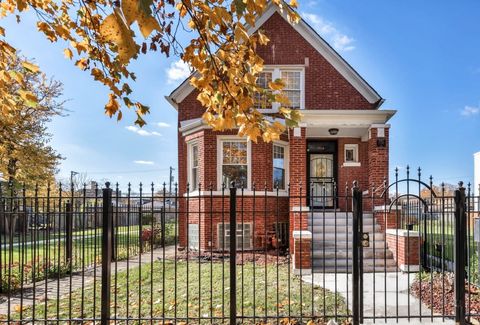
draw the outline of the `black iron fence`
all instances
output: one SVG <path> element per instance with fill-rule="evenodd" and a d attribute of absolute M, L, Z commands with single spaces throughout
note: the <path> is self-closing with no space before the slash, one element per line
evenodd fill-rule
<path fill-rule="evenodd" d="M 328 320 L 362 322 L 368 319 L 455 319 L 462 321 L 480 318 L 478 247 L 476 224 L 479 199 L 468 186 L 449 193 L 444 186 L 434 187 L 432 179 L 411 178 L 408 171 L 405 179 L 396 178 L 392 184 L 366 188 L 334 185 L 333 192 L 320 184 L 294 184 L 285 189 L 274 188 L 200 187 L 194 191 L 168 193 L 165 187 L 140 186 L 135 193 L 130 186 L 121 191 L 118 185 L 92 191 L 48 187 L 35 189 L 0 187 L 0 322 L 65 323 L 69 322 L 136 323 L 156 322 L 173 323 L 272 323 L 283 324 L 315 322 L 320 324 Z"/>

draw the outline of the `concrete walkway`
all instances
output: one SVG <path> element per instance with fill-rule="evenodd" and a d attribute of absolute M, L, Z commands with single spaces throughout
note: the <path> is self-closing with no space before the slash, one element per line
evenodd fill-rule
<path fill-rule="evenodd" d="M 454 319 L 449 319 L 435 318 L 431 319 L 432 311 L 426 306 L 422 304 L 419 300 L 409 293 L 408 287 L 414 282 L 416 273 L 389 272 L 385 273 L 364 273 L 364 309 L 365 324 L 373 324 L 373 320 L 367 318 L 374 315 L 379 318 L 375 319 L 375 324 L 418 324 L 422 323 L 435 324 L 454 324 Z M 302 276 L 303 281 L 317 285 L 340 294 L 348 301 L 348 305 L 351 310 L 352 306 L 352 275 L 343 273 L 331 273 L 327 274 L 315 273 L 311 275 Z M 380 319 L 386 315 L 392 317 L 403 317 L 397 321 L 396 319 Z M 411 316 L 410 321 L 406 317 Z"/>
<path fill-rule="evenodd" d="M 59 279 L 48 279 L 25 285 L 23 291 L 14 293 L 10 297 L 5 294 L 0 294 L 0 316 L 7 316 L 10 310 L 11 314 L 23 304 L 24 308 L 33 305 L 34 300 L 36 304 L 40 304 L 47 300 L 67 297 L 70 291 L 83 288 L 81 286 L 86 287 L 94 282 L 96 277 L 97 285 L 101 286 L 101 266 L 86 268 L 85 273 L 77 272 L 73 273 L 71 277 L 67 276 Z M 112 263 L 112 272 L 116 269 L 118 273 L 127 270 L 127 264 L 130 268 L 139 266 L 140 256 L 136 255 L 128 260 L 118 261 L 115 267 L 115 262 Z M 163 249 L 159 248 L 141 255 L 141 265 L 150 263 L 153 253 L 153 260 L 163 259 Z M 172 256 L 175 250 L 175 246 L 165 247 L 165 257 Z"/>

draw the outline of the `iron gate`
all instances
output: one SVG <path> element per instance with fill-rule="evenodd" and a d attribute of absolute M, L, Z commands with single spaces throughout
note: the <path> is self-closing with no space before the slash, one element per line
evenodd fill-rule
<path fill-rule="evenodd" d="M 352 320 L 356 324 L 379 320 L 455 320 L 460 323 L 480 318 L 478 243 L 474 241 L 473 221 L 478 215 L 479 197 L 468 187 L 433 186 L 433 178 L 423 182 L 420 173 L 412 179 L 407 168 L 407 178 L 399 179 L 397 174 L 393 184 L 367 188 L 334 185 L 333 192 L 321 186 L 315 191 L 300 184 L 292 184 L 284 190 L 277 186 L 246 189 L 240 186 L 199 188 L 197 193 L 190 191 L 168 193 L 164 184 L 160 189 L 140 187 L 135 193 L 129 184 L 123 192 L 119 186 L 92 189 L 34 188 L 0 187 L 0 323 L 67 323 L 71 322 L 138 323 L 158 321 L 166 323 L 274 323 L 281 324 Z M 305 208 L 313 198 L 325 202 L 328 196 L 334 208 Z"/>

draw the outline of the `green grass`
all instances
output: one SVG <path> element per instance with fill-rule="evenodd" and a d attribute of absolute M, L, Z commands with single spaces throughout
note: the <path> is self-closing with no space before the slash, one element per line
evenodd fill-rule
<path fill-rule="evenodd" d="M 175 262 L 168 260 L 163 263 L 159 261 L 153 263 L 153 273 L 149 264 L 142 266 L 141 275 L 138 268 L 130 270 L 128 279 L 125 271 L 118 274 L 116 280 L 112 277 L 112 314 L 120 319 L 128 317 L 134 318 L 163 317 L 187 317 L 192 318 L 188 323 L 198 323 L 198 317 L 229 317 L 229 270 L 228 261 L 224 264 L 216 262 L 199 264 L 194 262 L 187 263 L 183 261 L 178 261 L 175 268 Z M 254 266 L 251 262 L 242 267 L 237 265 L 237 307 L 238 315 L 252 316 L 256 315 L 258 321 L 266 316 L 304 315 L 308 319 L 313 313 L 317 316 L 334 315 L 336 310 L 338 315 L 347 315 L 347 305 L 342 297 L 324 289 L 301 282 L 298 278 L 289 273 L 289 266 L 285 264 L 281 265 L 270 264 L 265 271 L 265 266 Z M 48 302 L 47 318 L 52 319 L 57 318 L 57 310 L 61 317 L 82 317 L 87 318 L 100 317 L 100 284 L 98 281 L 95 295 L 91 286 L 82 291 L 77 289 L 72 295 L 72 308 L 69 310 L 69 296 L 58 301 L 52 300 Z M 45 319 L 44 304 L 36 305 L 35 314 L 37 319 Z M 29 307 L 23 311 L 24 319 L 32 317 L 33 309 Z M 12 320 L 18 319 L 19 315 L 14 314 Z M 204 320 L 200 323 L 211 323 L 210 320 Z M 213 323 L 222 323 L 218 320 Z"/>
<path fill-rule="evenodd" d="M 58 238 L 52 239 L 48 243 L 40 241 L 33 242 L 29 245 L 10 246 L 6 249 L 0 250 L 0 284 L 4 292 L 20 290 L 21 283 L 28 283 L 48 277 L 64 276 L 70 272 L 70 266 L 66 259 L 65 241 Z M 90 235 L 73 235 L 78 237 L 72 240 L 73 247 L 72 252 L 72 272 L 87 268 L 95 263 L 101 264 L 101 250 L 102 230 L 97 228 L 97 236 L 93 229 Z M 133 226 L 128 233 L 126 226 L 115 229 L 117 244 L 117 260 L 122 260 L 140 253 L 140 241 L 139 226 Z M 175 239 L 174 224 L 166 224 L 165 231 L 165 245 L 173 244 Z M 154 238 L 154 246 L 161 245 L 161 238 L 158 232 Z M 150 249 L 150 240 L 144 243 L 144 250 Z M 141 229 L 152 229 L 147 226 Z"/>

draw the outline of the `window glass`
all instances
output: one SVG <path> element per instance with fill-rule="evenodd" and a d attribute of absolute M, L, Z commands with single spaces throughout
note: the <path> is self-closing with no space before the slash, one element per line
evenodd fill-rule
<path fill-rule="evenodd" d="M 191 168 L 190 175 L 191 179 L 189 181 L 190 185 L 190 189 L 193 191 L 198 189 L 199 181 L 199 170 L 198 149 L 198 144 L 193 144 L 192 143 L 190 152 L 191 154 Z"/>
<path fill-rule="evenodd" d="M 275 145 L 273 147 L 273 184 L 275 189 L 277 185 L 279 189 L 285 189 L 285 149 L 283 146 Z"/>
<path fill-rule="evenodd" d="M 251 249 L 252 245 L 251 225 L 246 223 L 238 223 L 236 229 L 237 245 L 237 249 Z M 230 227 L 229 223 L 219 223 L 218 226 L 219 249 L 228 250 L 230 247 Z M 225 231 L 223 230 L 225 226 Z"/>
<path fill-rule="evenodd" d="M 268 95 L 272 92 L 267 90 L 267 92 L 265 93 L 256 93 L 255 96 L 254 100 L 255 108 L 260 109 L 268 109 L 272 108 L 272 104 L 268 100 Z M 268 83 L 272 81 L 272 72 L 261 72 L 258 77 L 257 81 L 257 85 L 262 88 L 264 89 L 268 89 Z"/>
<path fill-rule="evenodd" d="M 285 84 L 284 93 L 289 98 L 290 102 L 290 108 L 300 108 L 301 100 L 301 71 L 282 71 L 281 76 L 282 79 Z"/>
<path fill-rule="evenodd" d="M 248 178 L 248 152 L 247 141 L 222 141 L 222 181 L 225 186 L 230 186 L 228 185 L 234 180 L 237 187 L 246 187 Z"/>

